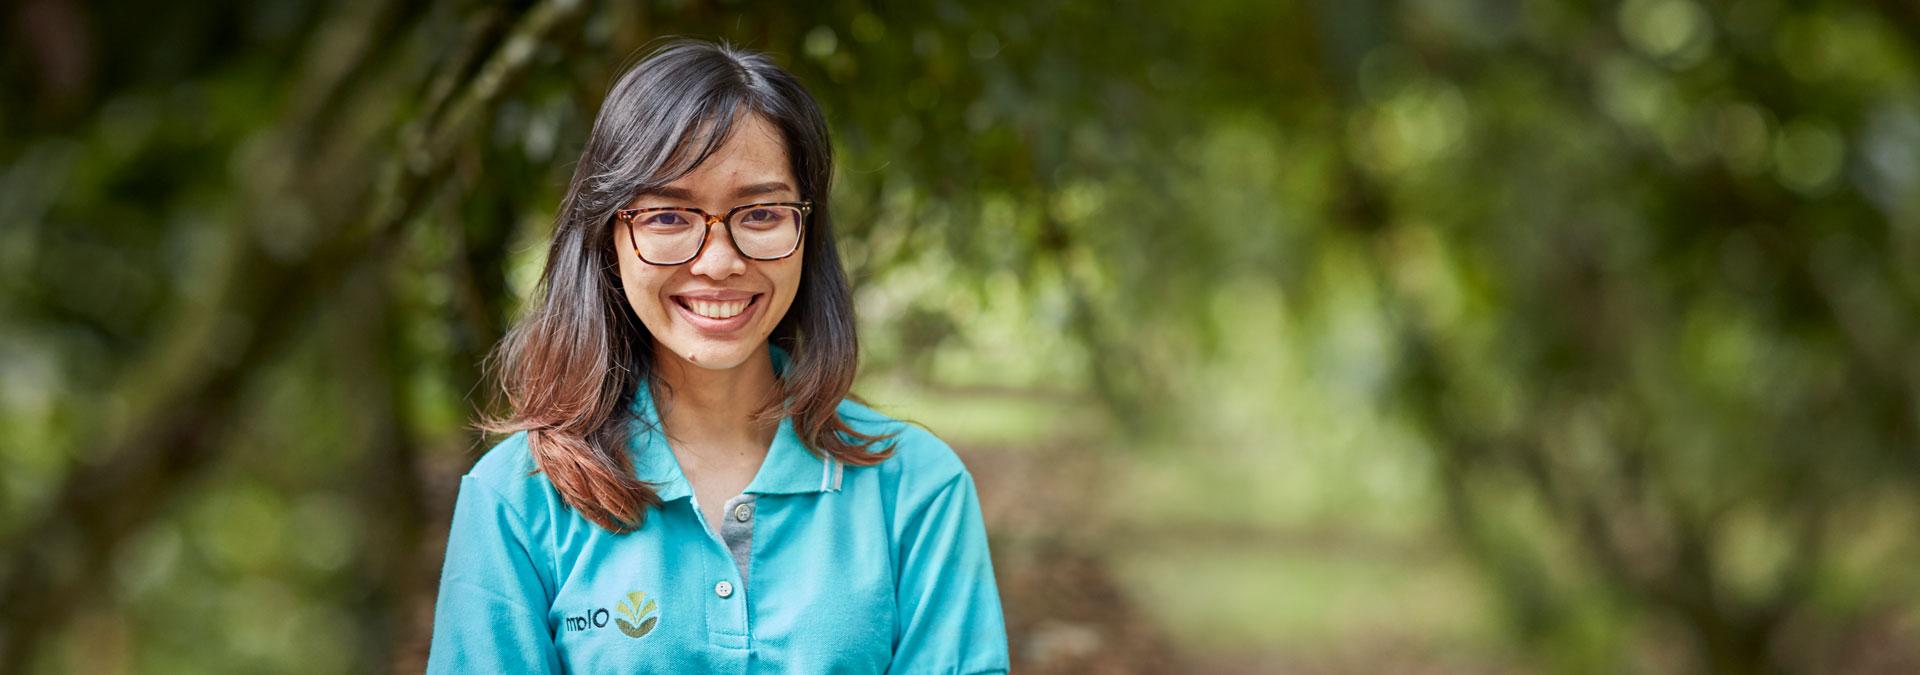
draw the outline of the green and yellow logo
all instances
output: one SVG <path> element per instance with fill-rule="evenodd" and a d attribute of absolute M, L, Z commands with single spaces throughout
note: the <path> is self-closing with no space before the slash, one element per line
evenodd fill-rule
<path fill-rule="evenodd" d="M 623 633 L 632 638 L 640 638 L 650 633 L 658 624 L 657 603 L 639 591 L 628 592 L 626 599 L 619 603 L 618 608 L 621 618 L 613 618 L 609 610 L 604 608 L 589 609 L 579 615 L 564 617 L 564 626 L 569 633 L 604 628 L 611 622 Z"/>
<path fill-rule="evenodd" d="M 629 637 L 638 638 L 645 636 L 657 625 L 658 617 L 655 613 L 657 605 L 655 601 L 648 599 L 643 592 L 633 591 L 619 604 L 618 608 L 625 618 L 615 619 L 619 629 Z"/>

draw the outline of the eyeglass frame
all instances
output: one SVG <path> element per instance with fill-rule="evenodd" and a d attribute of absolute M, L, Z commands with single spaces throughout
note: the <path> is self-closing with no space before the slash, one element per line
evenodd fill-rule
<path fill-rule="evenodd" d="M 729 245 L 744 258 L 764 262 L 776 261 L 792 256 L 799 249 L 805 238 L 807 223 L 814 203 L 810 200 L 795 201 L 762 202 L 739 205 L 729 208 L 725 214 L 717 216 L 698 207 L 686 206 L 669 206 L 622 209 L 613 212 L 613 218 L 627 227 L 630 241 L 636 257 L 643 262 L 654 266 L 667 267 L 685 264 L 698 258 L 706 247 L 715 223 L 719 223 L 727 229 Z M 680 261 L 664 263 L 648 260 L 639 250 L 633 219 L 642 214 L 666 211 L 682 211 L 696 213 L 704 219 L 701 239 L 691 255 Z M 750 255 L 740 248 L 732 228 L 731 218 L 742 210 L 771 206 L 793 207 L 799 209 L 800 215 L 794 246 L 787 252 L 778 256 L 763 258 Z"/>

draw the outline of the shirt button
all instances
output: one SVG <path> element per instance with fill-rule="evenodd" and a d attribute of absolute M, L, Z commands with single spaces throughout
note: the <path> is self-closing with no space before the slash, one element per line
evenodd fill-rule
<path fill-rule="evenodd" d="M 752 514 L 752 505 L 747 503 L 741 503 L 734 508 L 734 516 L 737 521 L 744 522 L 748 521 Z"/>
<path fill-rule="evenodd" d="M 733 587 L 731 583 L 723 580 L 717 583 L 714 588 L 716 595 L 721 598 L 729 598 L 733 593 Z"/>

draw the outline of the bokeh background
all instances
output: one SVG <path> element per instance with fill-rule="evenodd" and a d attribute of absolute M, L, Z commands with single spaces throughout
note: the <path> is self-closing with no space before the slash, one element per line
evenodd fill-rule
<path fill-rule="evenodd" d="M 455 480 L 491 442 L 468 426 L 495 388 L 479 365 L 534 287 L 555 208 L 600 98 L 620 68 L 662 35 L 705 36 L 772 53 L 809 83 L 830 116 L 840 161 L 834 201 L 857 294 L 865 358 L 858 394 L 949 439 L 979 479 L 1019 672 L 1532 673 L 1920 673 L 1920 5 L 1907 0 L 723 1 L 304 1 L 156 3 L 14 0 L 0 15 L 0 673 L 418 672 L 422 664 Z"/>

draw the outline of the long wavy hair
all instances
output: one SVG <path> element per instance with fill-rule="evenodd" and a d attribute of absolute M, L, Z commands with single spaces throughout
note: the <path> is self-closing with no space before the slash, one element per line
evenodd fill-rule
<path fill-rule="evenodd" d="M 724 143 L 741 115 L 758 114 L 781 130 L 800 194 L 815 203 L 806 233 L 802 274 L 794 301 L 769 338 L 790 355 L 774 396 L 759 412 L 763 423 L 791 416 L 795 431 L 811 451 L 850 465 L 872 465 L 889 457 L 892 447 L 874 447 L 887 437 L 856 433 L 836 412 L 856 376 L 858 349 L 849 286 L 834 240 L 828 193 L 832 178 L 832 153 L 827 126 L 815 100 L 796 78 L 763 55 L 709 42 L 682 40 L 668 43 L 622 73 L 600 109 L 558 213 L 544 272 L 528 312 L 498 345 L 488 361 L 511 410 L 504 418 L 483 418 L 476 426 L 495 434 L 525 431 L 533 458 L 571 508 L 607 530 L 620 534 L 640 527 L 648 509 L 661 503 L 654 489 L 634 475 L 628 451 L 635 393 L 655 380 L 654 340 L 631 308 L 623 292 L 611 236 L 612 214 L 641 190 L 664 186 L 694 170 Z"/>

